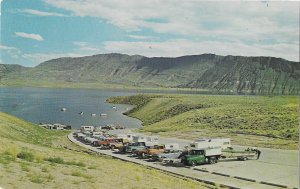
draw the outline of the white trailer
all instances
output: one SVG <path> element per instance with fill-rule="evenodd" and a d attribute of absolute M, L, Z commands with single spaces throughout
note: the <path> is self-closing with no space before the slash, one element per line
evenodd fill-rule
<path fill-rule="evenodd" d="M 115 134 L 116 138 L 121 139 L 127 139 L 129 141 L 133 141 L 134 136 L 136 136 L 136 134 L 116 134 L 116 136 Z"/>
<path fill-rule="evenodd" d="M 81 132 L 88 131 L 93 132 L 94 130 L 94 126 L 81 126 L 81 130 L 80 128 Z"/>
<path fill-rule="evenodd" d="M 190 143 L 189 147 L 191 150 L 196 149 L 209 149 L 218 148 L 222 149 L 222 143 L 219 141 L 202 141 L 200 142 L 194 142 Z"/>
<path fill-rule="evenodd" d="M 206 143 L 208 146 L 210 142 L 219 143 L 217 144 L 221 145 L 222 149 L 232 148 L 231 147 L 231 139 L 229 138 L 200 138 L 194 141 L 197 142 L 201 143 L 202 141 L 204 148 L 205 148 Z"/>
<path fill-rule="evenodd" d="M 166 143 L 168 144 L 163 144 L 165 145 L 165 149 L 168 150 L 179 150 L 180 148 L 179 149 L 179 144 L 177 143 Z"/>
<path fill-rule="evenodd" d="M 133 136 L 133 142 L 158 142 L 159 138 L 158 136 L 149 136 L 139 135 L 135 135 L 137 136 Z"/>
<path fill-rule="evenodd" d="M 135 135 L 137 136 L 133 136 L 133 142 L 144 142 L 145 144 L 145 146 L 151 146 L 158 145 L 159 137 L 157 136 L 149 136 L 139 135 Z"/>
<path fill-rule="evenodd" d="M 205 153 L 204 155 L 207 157 L 216 156 L 220 156 L 222 154 L 222 150 L 221 147 L 216 147 L 214 148 L 209 148 L 203 149 Z"/>

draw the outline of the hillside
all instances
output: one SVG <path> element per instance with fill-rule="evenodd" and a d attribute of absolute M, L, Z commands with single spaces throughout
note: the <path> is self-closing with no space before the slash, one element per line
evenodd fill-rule
<path fill-rule="evenodd" d="M 4 64 L 0 64 L 0 79 L 12 73 L 19 73 L 27 69 L 29 69 L 22 66 L 18 65 L 11 64 L 13 65 Z"/>
<path fill-rule="evenodd" d="M 137 55 L 131 56 L 123 54 L 101 54 L 97 55 L 77 58 L 60 58 L 47 61 L 31 69 L 9 72 L 0 67 L 1 72 L 7 73 L 1 79 L 2 85 L 32 85 L 39 86 L 54 82 L 69 85 L 83 84 L 98 86 L 109 85 L 139 87 L 166 87 L 189 88 L 207 89 L 216 93 L 221 91 L 236 94 L 246 93 L 251 94 L 300 94 L 300 66 L 299 62 L 293 62 L 278 58 L 270 57 L 253 57 L 231 56 L 220 56 L 212 54 L 208 54 L 185 56 L 173 58 L 159 57 L 150 58 Z"/>
<path fill-rule="evenodd" d="M 72 189 L 83 188 L 104 188 L 111 189 L 118 188 L 122 189 L 135 188 L 168 188 L 172 189 L 191 188 L 208 188 L 210 186 L 189 180 L 185 180 L 151 169 L 138 165 L 111 158 L 111 157 L 93 154 L 86 150 L 77 146 L 69 141 L 66 136 L 66 132 L 56 131 L 51 131 L 37 127 L 38 126 L 4 113 L 0 113 L 0 188 L 11 189 L 16 188 L 20 189 L 61 188 L 68 188 Z"/>
<path fill-rule="evenodd" d="M 233 143 L 239 145 L 286 149 L 298 149 L 299 131 L 299 98 L 295 96 L 278 96 L 274 97 L 254 96 L 218 95 L 135 95 L 137 96 L 117 97 L 111 97 L 108 102 L 115 103 L 136 105 L 136 107 L 125 114 L 140 119 L 143 123 L 143 127 L 138 131 L 143 132 L 159 133 L 159 135 L 177 138 L 191 139 L 217 137 L 227 137 L 231 138 Z"/>

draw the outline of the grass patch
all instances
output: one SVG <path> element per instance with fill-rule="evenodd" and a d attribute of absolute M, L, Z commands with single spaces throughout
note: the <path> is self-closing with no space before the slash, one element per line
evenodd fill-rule
<path fill-rule="evenodd" d="M 41 168 L 41 171 L 44 172 L 49 172 L 48 168 L 45 166 Z"/>
<path fill-rule="evenodd" d="M 86 166 L 85 163 L 84 163 L 81 161 L 65 161 L 63 158 L 59 157 L 48 157 L 50 158 L 46 158 L 43 160 L 48 161 L 52 163 L 63 164 L 69 165 L 73 165 L 81 167 L 85 167 Z"/>
<path fill-rule="evenodd" d="M 2 153 L 1 155 L 0 153 L 0 164 L 7 165 L 16 160 L 15 159 L 12 155 L 6 153 Z"/>
<path fill-rule="evenodd" d="M 92 176 L 81 172 L 77 170 L 76 171 L 72 171 L 71 175 L 73 176 L 80 177 L 87 179 L 91 179 L 92 177 Z"/>
<path fill-rule="evenodd" d="M 19 158 L 30 162 L 34 161 L 35 158 L 33 153 L 26 151 L 21 151 L 21 152 L 17 154 L 17 158 Z"/>
<path fill-rule="evenodd" d="M 54 180 L 56 178 L 51 174 L 50 173 L 45 175 L 46 174 L 41 174 L 34 172 L 29 174 L 26 176 L 30 178 L 29 179 L 32 183 L 41 184 L 46 182 L 50 182 Z"/>
<path fill-rule="evenodd" d="M 41 175 L 37 174 L 32 174 L 34 175 L 29 175 L 29 180 L 34 183 L 40 184 L 45 182 L 45 180 Z"/>
<path fill-rule="evenodd" d="M 30 170 L 29 166 L 28 165 L 28 164 L 21 162 L 20 167 L 21 165 L 21 170 L 25 172 L 29 172 Z"/>
<path fill-rule="evenodd" d="M 59 157 L 51 157 L 43 159 L 46 161 L 52 162 L 50 163 L 64 164 L 65 164 L 65 162 L 63 158 Z"/>

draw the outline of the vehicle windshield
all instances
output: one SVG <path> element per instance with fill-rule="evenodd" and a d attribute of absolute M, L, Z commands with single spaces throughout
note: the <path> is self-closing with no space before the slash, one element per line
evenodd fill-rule
<path fill-rule="evenodd" d="M 127 146 L 138 146 L 140 144 L 138 143 L 132 143 Z"/>
<path fill-rule="evenodd" d="M 204 155 L 204 151 L 202 150 L 191 150 L 190 155 Z"/>

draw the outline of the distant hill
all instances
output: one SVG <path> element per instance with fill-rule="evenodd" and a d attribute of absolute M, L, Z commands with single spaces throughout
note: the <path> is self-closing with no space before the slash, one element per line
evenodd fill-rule
<path fill-rule="evenodd" d="M 20 65 L 12 64 L 11 65 L 7 64 L 0 64 L 0 78 L 5 76 L 11 73 L 16 72 L 20 72 L 27 69 L 27 68 Z"/>
<path fill-rule="evenodd" d="M 161 57 L 150 58 L 138 55 L 128 56 L 130 55 L 111 53 L 113 54 L 103 54 L 91 56 L 75 58 L 60 58 L 47 61 L 33 68 L 7 69 L 7 66 L 0 65 L 1 81 L 2 85 L 13 85 L 14 81 L 31 83 L 30 81 L 50 82 L 89 83 L 98 83 L 110 85 L 120 85 L 140 87 L 166 87 L 195 88 L 234 93 L 259 94 L 300 94 L 300 63 L 285 60 L 280 58 L 266 57 L 221 56 L 213 54 L 192 55 L 173 58 Z"/>

